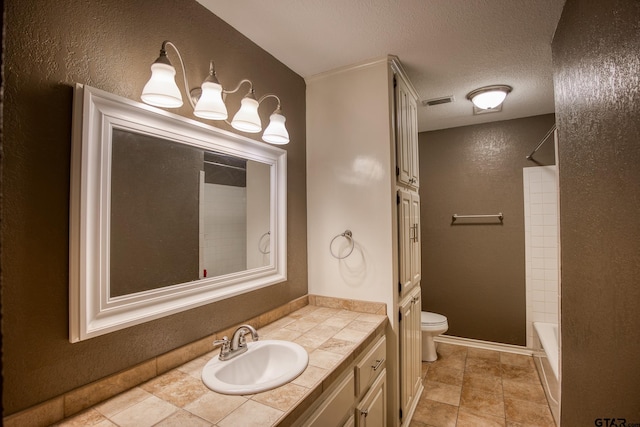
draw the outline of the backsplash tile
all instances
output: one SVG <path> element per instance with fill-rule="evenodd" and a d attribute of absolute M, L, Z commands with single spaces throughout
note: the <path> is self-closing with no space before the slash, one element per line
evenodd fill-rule
<path fill-rule="evenodd" d="M 164 354 L 157 357 L 157 370 L 158 374 L 162 374 L 187 362 L 207 352 L 212 350 L 212 343 L 216 338 L 216 334 L 209 336 L 201 339 L 195 342 Z"/>
<path fill-rule="evenodd" d="M 64 412 L 65 416 L 69 416 L 118 394 L 156 376 L 157 375 L 156 364 L 156 360 L 152 359 L 127 370 L 67 393 L 64 397 Z"/>
<path fill-rule="evenodd" d="M 64 417 L 64 398 L 60 396 L 29 409 L 5 418 L 4 417 L 3 424 L 6 427 L 19 427 L 35 425 L 40 425 L 44 426 L 52 424 Z"/>

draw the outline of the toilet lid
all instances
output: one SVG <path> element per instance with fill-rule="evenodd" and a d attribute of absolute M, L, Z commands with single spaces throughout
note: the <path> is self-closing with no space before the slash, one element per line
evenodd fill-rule
<path fill-rule="evenodd" d="M 436 313 L 421 311 L 421 324 L 426 325 L 438 325 L 447 323 L 447 318 L 444 316 Z"/>

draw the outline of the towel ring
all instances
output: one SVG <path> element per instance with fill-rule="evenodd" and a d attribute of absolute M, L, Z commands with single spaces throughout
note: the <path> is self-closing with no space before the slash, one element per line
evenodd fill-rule
<path fill-rule="evenodd" d="M 268 254 L 270 253 L 270 249 L 268 249 L 265 251 L 262 250 L 262 246 L 263 240 L 265 237 L 270 236 L 270 231 L 269 231 L 265 233 L 259 238 L 258 245 L 258 249 L 260 253 L 264 254 Z"/>
<path fill-rule="evenodd" d="M 351 231 L 347 229 L 342 233 L 335 236 L 331 241 L 329 246 L 330 252 L 333 257 L 337 259 L 343 259 L 347 257 L 353 252 L 354 248 L 354 242 Z M 341 257 L 335 254 L 334 253 L 332 247 L 335 240 L 340 237 L 343 237 L 349 240 L 351 244 L 351 246 L 347 254 Z"/>

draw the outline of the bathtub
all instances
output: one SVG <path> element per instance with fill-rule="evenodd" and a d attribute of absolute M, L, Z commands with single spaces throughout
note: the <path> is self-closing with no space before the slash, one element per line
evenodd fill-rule
<path fill-rule="evenodd" d="M 557 426 L 559 423 L 559 407 L 560 393 L 559 370 L 559 346 L 558 325 L 550 323 L 534 322 L 534 361 L 552 413 Z"/>

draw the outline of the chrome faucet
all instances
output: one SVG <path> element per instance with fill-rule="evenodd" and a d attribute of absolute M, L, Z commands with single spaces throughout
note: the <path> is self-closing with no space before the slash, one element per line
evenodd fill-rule
<path fill-rule="evenodd" d="M 250 333 L 254 342 L 259 340 L 258 334 L 255 328 L 250 325 L 247 324 L 239 326 L 233 334 L 230 342 L 226 336 L 221 340 L 214 341 L 214 345 L 222 345 L 219 357 L 219 359 L 225 361 L 231 359 L 240 354 L 244 353 L 248 349 L 245 336 L 248 332 Z"/>

